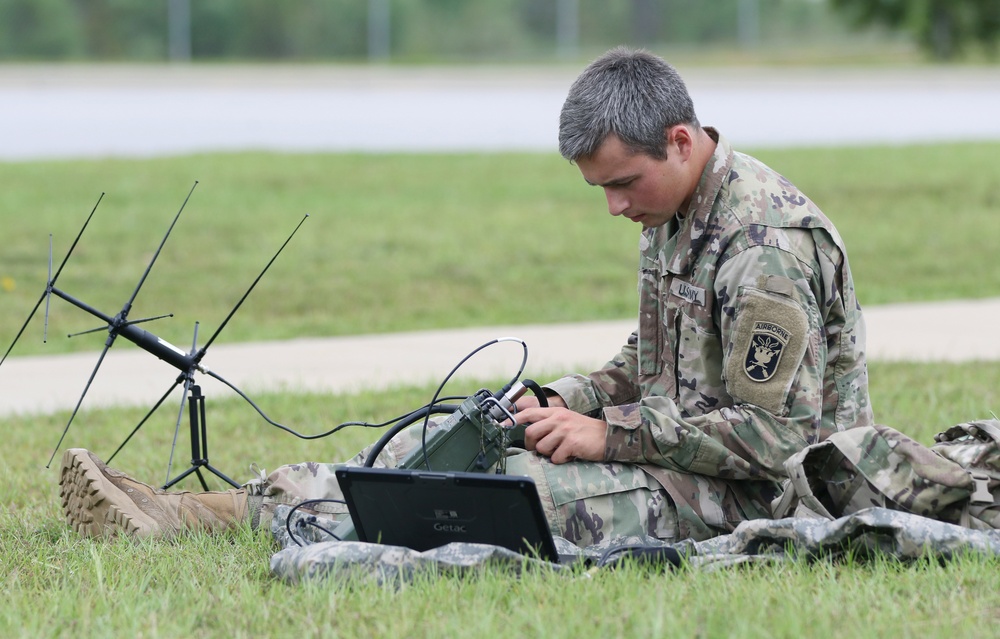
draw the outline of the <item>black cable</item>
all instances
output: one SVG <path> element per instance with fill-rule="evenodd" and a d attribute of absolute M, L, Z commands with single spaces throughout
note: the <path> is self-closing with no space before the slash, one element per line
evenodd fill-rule
<path fill-rule="evenodd" d="M 205 370 L 206 374 L 226 385 L 248 403 L 268 424 L 285 431 L 301 439 L 308 440 L 319 439 L 333 434 L 344 428 L 351 426 L 358 426 L 370 428 L 381 428 L 397 422 L 425 409 L 437 407 L 427 404 L 416 411 L 399 416 L 380 423 L 374 423 L 354 421 L 344 422 L 325 432 L 313 435 L 303 435 L 284 425 L 274 421 L 251 399 L 242 391 L 232 383 L 210 370 Z M 464 400 L 466 396 L 449 396 L 441 398 L 441 401 Z M 446 408 L 439 412 L 453 412 L 455 406 L 451 404 L 438 404 Z"/>
<path fill-rule="evenodd" d="M 520 383 L 527 388 L 532 391 L 533 395 L 537 398 L 540 407 L 545 408 L 549 406 L 548 402 L 548 398 L 539 384 L 531 379 L 525 379 Z"/>
<path fill-rule="evenodd" d="M 373 444 L 363 465 L 367 467 L 372 467 L 378 456 L 391 439 L 406 427 L 414 423 L 427 414 L 437 414 L 452 413 L 459 409 L 459 405 L 449 404 L 438 404 L 432 407 L 430 406 L 425 406 L 399 419 L 395 425 L 384 433 L 375 444 Z"/>
<path fill-rule="evenodd" d="M 431 414 L 444 413 L 454 413 L 460 406 L 439 403 L 439 396 L 444 387 L 454 374 L 472 357 L 483 349 L 503 341 L 515 341 L 521 344 L 523 352 L 521 364 L 517 372 L 505 386 L 492 396 L 498 399 L 510 391 L 523 372 L 527 362 L 528 352 L 526 342 L 517 338 L 507 337 L 495 339 L 481 345 L 466 355 L 448 374 L 437 388 L 431 401 L 419 409 L 379 425 L 383 426 L 396 421 L 394 425 L 384 433 L 372 447 L 364 463 L 365 467 L 372 467 L 378 455 L 395 435 L 422 417 L 424 421 L 421 437 L 422 448 L 426 467 L 430 470 L 429 460 L 426 450 L 426 435 Z M 254 408 L 270 424 L 303 439 L 314 439 L 331 434 L 349 425 L 374 426 L 365 422 L 350 422 L 342 424 L 323 434 L 312 436 L 303 436 L 288 428 L 271 420 L 254 402 L 235 386 L 208 369 L 206 373 L 225 384 L 237 393 Z M 299 508 L 316 503 L 346 503 L 342 500 L 332 499 L 315 499 L 301 502 L 290 511 L 286 520 L 286 529 L 290 537 L 297 545 L 303 546 L 292 532 L 290 523 L 293 515 Z M 547 402 L 541 388 L 532 380 L 525 380 L 525 386 L 538 396 L 540 405 L 546 406 Z M 326 533 L 334 539 L 340 541 L 339 537 L 312 520 L 300 520 L 298 526 L 311 525 Z M 490 394 L 488 390 L 482 389 L 475 394 L 483 393 Z M 451 396 L 441 399 L 453 399 Z"/>
<path fill-rule="evenodd" d="M 346 504 L 345 500 L 335 499 L 313 499 L 301 502 L 295 506 L 290 510 L 286 519 L 286 529 L 291 540 L 295 542 L 299 547 L 303 546 L 295 536 L 291 529 L 291 522 L 295 513 L 298 509 L 320 503 L 335 503 Z M 334 540 L 341 541 L 341 539 L 325 528 L 316 523 L 307 519 L 301 519 L 296 525 L 311 525 L 330 535 Z"/>
<path fill-rule="evenodd" d="M 432 406 L 437 403 L 439 395 L 449 380 L 467 361 L 479 352 L 488 347 L 503 341 L 515 341 L 521 344 L 523 351 L 521 364 L 517 372 L 498 394 L 502 395 L 509 391 L 517 381 L 523 372 L 527 362 L 528 352 L 526 343 L 518 338 L 510 337 L 504 337 L 495 339 L 481 345 L 469 353 L 451 370 L 438 387 L 428 405 Z M 429 420 L 430 412 L 424 418 L 421 436 L 421 448 L 424 458 L 424 464 L 427 470 L 432 471 L 426 449 L 426 436 L 429 426 Z"/>
<path fill-rule="evenodd" d="M 318 529 L 331 537 L 336 541 L 343 541 L 330 530 L 318 524 L 316 516 L 311 516 L 298 522 L 300 526 L 311 526 Z"/>
<path fill-rule="evenodd" d="M 668 569 L 676 569 L 681 567 L 687 558 L 686 554 L 669 545 L 665 546 L 636 544 L 632 545 L 613 546 L 604 551 L 596 563 L 597 567 L 614 567 L 626 559 L 631 559 L 638 565 L 658 567 Z"/>

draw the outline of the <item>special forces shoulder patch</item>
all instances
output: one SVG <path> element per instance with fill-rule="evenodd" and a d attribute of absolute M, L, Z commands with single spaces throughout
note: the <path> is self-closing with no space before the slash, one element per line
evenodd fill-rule
<path fill-rule="evenodd" d="M 790 338 L 790 332 L 775 323 L 762 321 L 756 321 L 753 325 L 750 340 L 744 358 L 744 372 L 752 380 L 756 382 L 765 382 L 772 378 L 777 370 L 782 356 Z"/>

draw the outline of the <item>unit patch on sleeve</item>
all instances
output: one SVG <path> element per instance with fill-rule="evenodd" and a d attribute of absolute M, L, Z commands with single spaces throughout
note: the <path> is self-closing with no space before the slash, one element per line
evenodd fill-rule
<path fill-rule="evenodd" d="M 806 310 L 790 297 L 750 287 L 741 287 L 736 304 L 736 311 L 725 368 L 727 391 L 736 402 L 756 405 L 777 415 L 785 415 L 787 398 L 805 354 L 811 332 Z"/>
<path fill-rule="evenodd" d="M 749 378 L 755 382 L 765 382 L 773 377 L 778 368 L 779 362 L 790 337 L 790 332 L 773 322 L 755 321 L 753 327 L 751 337 L 744 359 L 744 371 Z"/>

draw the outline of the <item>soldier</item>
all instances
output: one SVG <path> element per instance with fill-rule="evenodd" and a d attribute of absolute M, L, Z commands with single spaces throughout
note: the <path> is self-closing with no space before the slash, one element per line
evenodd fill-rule
<path fill-rule="evenodd" d="M 590 64 L 573 84 L 561 112 L 559 138 L 561 155 L 576 164 L 588 184 L 604 189 L 610 214 L 640 224 L 639 325 L 617 356 L 595 373 L 565 377 L 545 386 L 550 406 L 542 409 L 531 396 L 518 401 L 517 423 L 526 424 L 526 449 L 507 456 L 507 472 L 534 478 L 553 531 L 582 547 L 622 535 L 650 535 L 664 540 L 703 539 L 731 531 L 742 520 L 771 517 L 771 502 L 780 495 L 785 459 L 835 432 L 872 423 L 867 384 L 864 323 L 840 234 L 817 206 L 786 179 L 755 159 L 734 151 L 718 130 L 701 126 L 684 83 L 672 66 L 647 52 L 617 48 Z M 67 520 L 80 533 L 95 535 L 123 532 L 144 536 L 171 535 L 190 526 L 219 531 L 243 523 L 266 525 L 276 505 L 340 496 L 331 464 L 309 463 L 286 466 L 237 490 L 215 493 L 172 493 L 156 490 L 107 467 L 89 452 L 75 448 L 64 454 L 60 484 Z M 393 466 L 419 439 L 406 431 L 382 451 L 378 465 Z M 337 519 L 345 508 L 334 502 L 314 509 Z"/>

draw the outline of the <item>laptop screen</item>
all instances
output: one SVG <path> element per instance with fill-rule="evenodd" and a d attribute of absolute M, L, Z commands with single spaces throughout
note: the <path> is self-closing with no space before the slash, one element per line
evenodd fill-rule
<path fill-rule="evenodd" d="M 419 551 L 428 550 L 453 542 L 481 543 L 501 546 L 516 552 L 554 562 L 560 561 L 534 483 L 529 477 L 463 472 L 436 472 L 345 466 L 335 470 L 360 541 L 402 546 Z"/>

